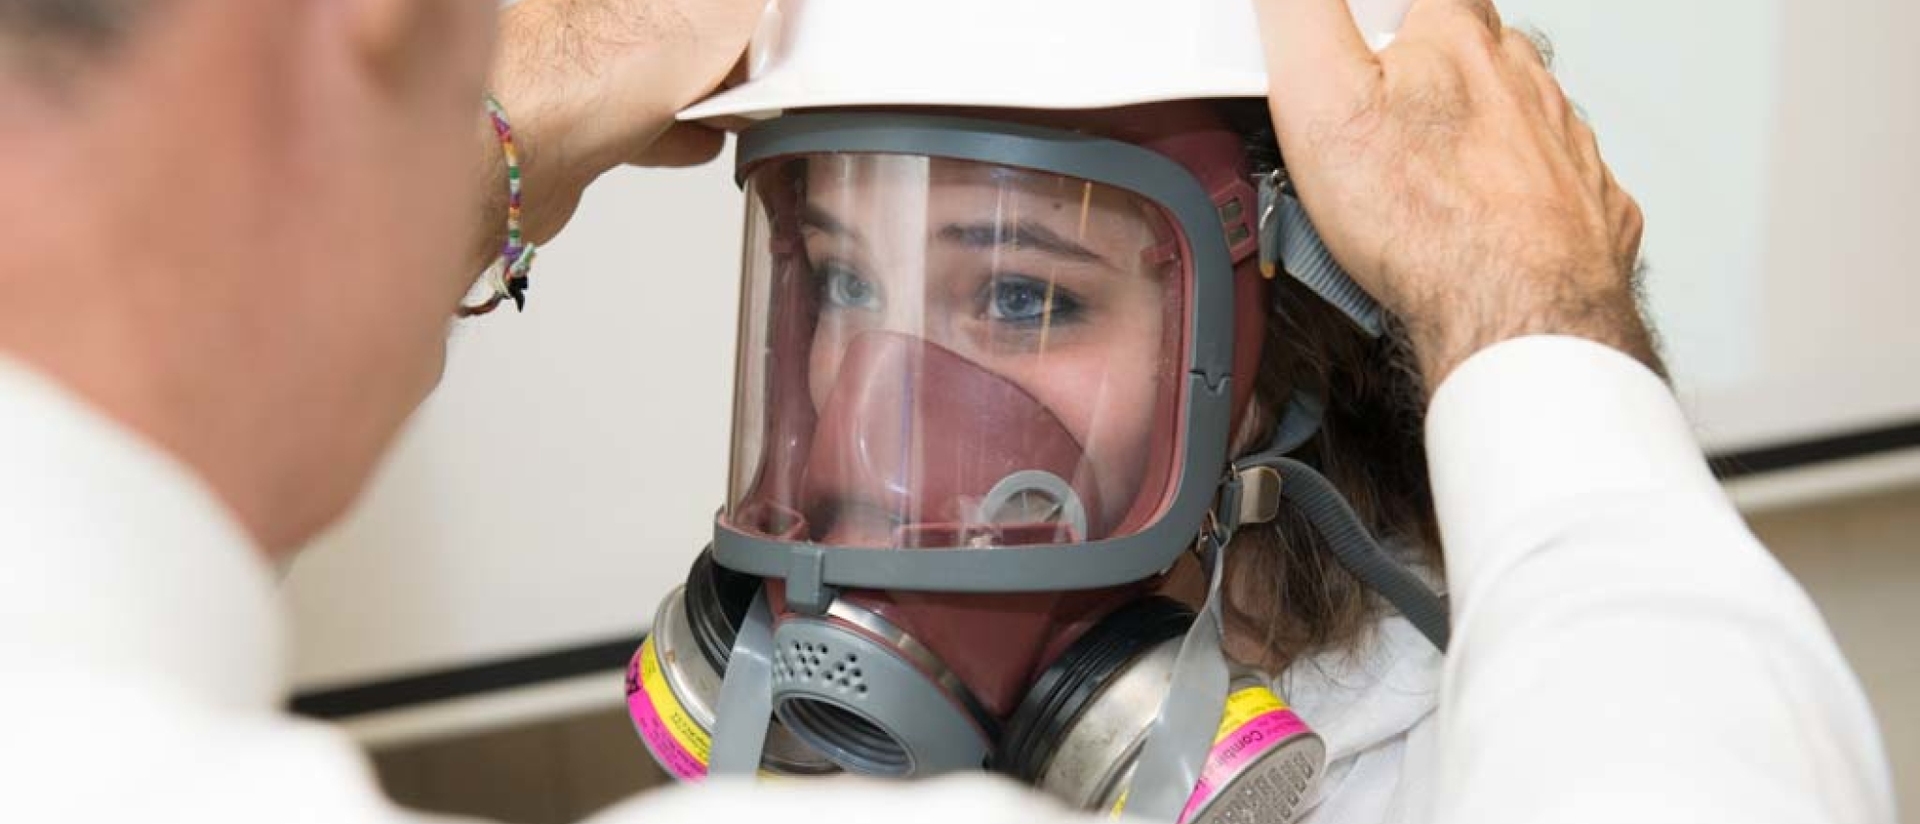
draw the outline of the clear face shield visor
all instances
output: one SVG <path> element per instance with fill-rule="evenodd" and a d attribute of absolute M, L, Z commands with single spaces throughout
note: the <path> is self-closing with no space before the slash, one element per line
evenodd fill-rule
<path fill-rule="evenodd" d="M 1036 592 L 1090 589 L 1138 582 L 1165 570 L 1199 530 L 1218 477 L 1226 440 L 1233 278 L 1214 202 L 1177 163 L 1144 148 L 1060 132 L 926 117 L 924 128 L 896 116 L 871 129 L 857 116 L 802 117 L 744 135 L 739 166 L 747 200 L 739 353 L 728 499 L 716 523 L 716 560 L 731 569 L 787 580 L 797 563 L 817 565 L 820 576 L 801 582 L 799 600 L 820 602 L 829 586 L 965 592 Z M 1018 563 L 986 559 L 1001 550 L 1018 550 Z"/>
<path fill-rule="evenodd" d="M 1155 519 L 1172 484 L 1173 420 L 1180 398 L 1187 287 L 1182 245 L 1165 211 L 1138 195 L 1090 180 L 981 162 L 915 155 L 847 152 L 795 157 L 762 164 L 747 175 L 746 263 L 733 462 L 725 524 L 748 534 L 841 548 L 938 550 L 1077 544 L 1135 534 Z"/>

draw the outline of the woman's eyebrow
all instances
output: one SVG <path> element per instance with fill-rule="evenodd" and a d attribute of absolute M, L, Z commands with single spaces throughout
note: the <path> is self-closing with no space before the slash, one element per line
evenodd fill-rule
<path fill-rule="evenodd" d="M 1093 262 L 1111 265 L 1103 256 L 1035 221 L 1025 220 L 1013 223 L 986 222 L 966 224 L 950 224 L 941 228 L 937 234 L 940 239 L 973 248 L 989 248 L 1009 246 L 1052 254 L 1078 262 Z"/>
<path fill-rule="evenodd" d="M 832 235 L 848 239 L 858 244 L 864 244 L 865 240 L 859 231 L 846 225 L 833 215 L 814 203 L 807 203 L 802 206 L 799 220 L 802 227 L 813 229 Z"/>

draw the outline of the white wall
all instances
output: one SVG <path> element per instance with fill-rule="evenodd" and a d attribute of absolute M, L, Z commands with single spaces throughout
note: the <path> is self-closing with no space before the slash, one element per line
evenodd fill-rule
<path fill-rule="evenodd" d="M 294 677 L 305 689 L 633 635 L 649 625 L 654 607 L 710 536 L 711 518 L 724 492 L 741 201 L 725 164 L 689 171 L 621 171 L 593 186 L 567 234 L 541 253 L 524 315 L 505 310 L 458 327 L 445 378 L 354 515 L 298 559 L 287 582 L 297 631 Z"/>
<path fill-rule="evenodd" d="M 1920 417 L 1920 332 L 1911 315 L 1920 304 L 1920 277 L 1909 245 L 1920 232 L 1920 152 L 1920 49 L 1912 48 L 1912 34 L 1920 29 L 1920 5 L 1900 0 L 1837 0 L 1821 3 L 1774 0 L 1503 0 L 1498 4 L 1510 23 L 1535 25 L 1552 38 L 1567 93 L 1587 111 L 1619 180 L 1640 200 L 1648 216 L 1649 290 L 1679 384 L 1711 449 L 1747 448 Z"/>

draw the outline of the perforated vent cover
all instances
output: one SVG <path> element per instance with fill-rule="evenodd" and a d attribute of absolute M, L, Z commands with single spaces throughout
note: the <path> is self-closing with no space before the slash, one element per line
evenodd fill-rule
<path fill-rule="evenodd" d="M 815 641 L 792 640 L 780 646 L 776 652 L 773 669 L 774 684 L 785 685 L 815 682 L 816 688 L 824 686 L 845 694 L 864 696 L 869 692 L 858 653 L 846 650 L 836 651 L 831 644 Z"/>

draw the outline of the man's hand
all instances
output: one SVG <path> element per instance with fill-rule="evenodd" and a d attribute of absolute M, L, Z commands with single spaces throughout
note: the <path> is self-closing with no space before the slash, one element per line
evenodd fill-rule
<path fill-rule="evenodd" d="M 1343 0 L 1258 0 L 1271 84 L 1270 105 L 1283 156 L 1310 215 L 1336 258 L 1365 289 L 1405 323 L 1430 394 L 1467 356 L 1502 340 L 1533 333 L 1573 334 L 1613 346 L 1659 369 L 1648 332 L 1640 316 L 1632 282 L 1643 225 L 1641 212 L 1601 160 L 1594 134 L 1573 110 L 1531 39 L 1504 26 L 1490 0 L 1415 0 L 1394 44 L 1377 55 L 1367 48 Z"/>
<path fill-rule="evenodd" d="M 569 220 L 586 185 L 621 164 L 674 166 L 701 164 L 716 155 L 724 144 L 724 135 L 697 125 L 674 123 L 676 113 L 715 89 L 740 60 L 767 0 L 524 0 L 503 11 L 491 89 L 513 119 L 516 141 L 523 154 L 526 232 L 530 241 L 545 242 Z M 500 194 L 481 224 L 483 260 L 497 251 L 505 215 L 504 172 L 491 128 L 476 122 L 488 169 Z"/>

